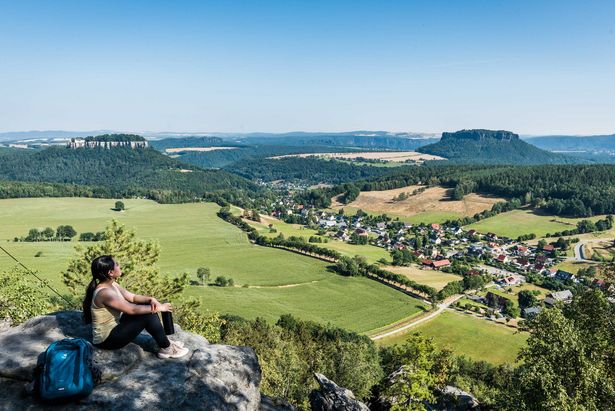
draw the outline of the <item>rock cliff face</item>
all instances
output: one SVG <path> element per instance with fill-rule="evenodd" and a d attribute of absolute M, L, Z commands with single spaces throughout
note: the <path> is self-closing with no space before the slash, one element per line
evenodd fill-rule
<path fill-rule="evenodd" d="M 256 356 L 252 348 L 209 344 L 204 337 L 180 331 L 171 337 L 181 341 L 192 350 L 182 359 L 162 360 L 155 356 L 155 343 L 149 335 L 143 333 L 132 343 L 122 349 L 110 351 L 94 348 L 94 362 L 102 370 L 102 380 L 89 397 L 77 403 L 62 407 L 63 410 L 189 410 L 244 411 L 264 409 L 271 410 L 279 409 L 267 401 L 263 401 L 262 409 L 260 392 L 261 370 Z M 24 392 L 24 385 L 32 379 L 38 355 L 46 349 L 49 344 L 60 339 L 80 337 L 90 340 L 90 327 L 82 324 L 80 312 L 70 311 L 51 314 L 34 318 L 23 324 L 0 332 L 0 410 L 23 410 L 58 409 L 58 407 L 45 407 Z"/>
<path fill-rule="evenodd" d="M 320 386 L 320 390 L 315 390 L 311 392 L 309 398 L 311 407 L 313 411 L 370 411 L 366 405 L 355 398 L 353 392 L 345 388 L 340 387 L 323 375 L 316 373 L 315 377 Z"/>
<path fill-rule="evenodd" d="M 464 130 L 453 132 L 443 132 L 441 140 L 453 139 L 470 140 L 474 140 L 479 141 L 488 139 L 492 139 L 504 141 L 518 140 L 519 136 L 516 134 L 509 131 L 501 130 L 496 130 L 475 129 L 471 130 Z"/>

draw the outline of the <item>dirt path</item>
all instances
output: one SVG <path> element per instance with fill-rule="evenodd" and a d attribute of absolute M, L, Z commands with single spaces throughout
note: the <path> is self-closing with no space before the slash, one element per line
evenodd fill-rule
<path fill-rule="evenodd" d="M 397 334 L 430 320 L 436 317 L 446 310 L 450 305 L 463 297 L 463 295 L 454 295 L 445 300 L 443 303 L 439 304 L 437 310 L 426 313 L 417 317 L 416 315 L 407 318 L 389 326 L 381 330 L 376 334 L 370 336 L 371 339 L 375 341 Z"/>

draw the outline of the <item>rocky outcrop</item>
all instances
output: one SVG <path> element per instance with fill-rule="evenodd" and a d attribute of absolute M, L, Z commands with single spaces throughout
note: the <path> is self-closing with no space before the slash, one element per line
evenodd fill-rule
<path fill-rule="evenodd" d="M 441 140 L 444 141 L 449 139 L 468 140 L 475 140 L 480 141 L 488 139 L 492 139 L 504 141 L 518 140 L 520 137 L 516 134 L 509 131 L 500 130 L 471 129 L 473 130 L 464 130 L 453 132 L 443 132 Z"/>
<path fill-rule="evenodd" d="M 438 403 L 439 409 L 446 410 L 464 411 L 477 410 L 480 405 L 477 399 L 471 394 L 453 386 L 446 386 L 442 389 L 438 391 L 441 393 Z"/>
<path fill-rule="evenodd" d="M 176 324 L 176 332 L 171 339 L 180 340 L 192 351 L 181 359 L 163 360 L 157 358 L 155 343 L 149 335 L 143 333 L 132 343 L 122 349 L 113 351 L 94 349 L 94 362 L 102 370 L 102 380 L 89 397 L 77 403 L 62 407 L 63 410 L 181 410 L 247 411 L 260 409 L 261 396 L 259 391 L 261 372 L 257 358 L 252 348 L 209 344 L 205 338 L 183 331 Z M 24 385 L 32 380 L 37 358 L 52 342 L 65 338 L 81 337 L 90 340 L 90 327 L 82 324 L 80 311 L 67 311 L 36 317 L 19 326 L 0 332 L 0 410 L 22 410 L 59 409 L 44 406 L 25 393 Z M 269 409 L 279 409 L 272 403 Z"/>
<path fill-rule="evenodd" d="M 339 386 L 321 374 L 316 373 L 315 377 L 320 386 L 320 390 L 315 390 L 310 393 L 309 398 L 310 404 L 313 411 L 369 411 L 369 408 L 364 404 L 356 399 L 351 391 L 345 388 Z"/>

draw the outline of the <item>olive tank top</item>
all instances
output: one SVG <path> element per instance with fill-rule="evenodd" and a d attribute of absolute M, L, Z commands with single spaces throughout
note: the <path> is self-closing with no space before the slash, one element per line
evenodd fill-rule
<path fill-rule="evenodd" d="M 107 287 L 96 288 L 93 295 L 91 307 L 93 338 L 93 343 L 96 344 L 102 343 L 109 335 L 114 327 L 118 324 L 121 312 L 117 310 L 103 306 L 99 308 L 95 303 L 95 299 L 99 291 Z M 116 286 L 112 284 L 111 288 L 123 298 Z"/>

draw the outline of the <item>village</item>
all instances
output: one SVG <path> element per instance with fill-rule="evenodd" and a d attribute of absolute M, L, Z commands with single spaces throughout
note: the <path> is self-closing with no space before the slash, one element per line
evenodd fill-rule
<path fill-rule="evenodd" d="M 601 280 L 569 272 L 556 267 L 560 262 L 576 258 L 568 256 L 566 251 L 579 239 L 572 238 L 551 243 L 541 240 L 532 243 L 499 236 L 494 233 L 481 233 L 472 229 L 466 230 L 454 222 L 423 224 L 413 224 L 385 215 L 372 215 L 358 210 L 353 214 L 346 214 L 343 209 L 318 209 L 297 203 L 289 196 L 272 204 L 270 209 L 260 211 L 283 221 L 316 230 L 319 236 L 332 241 L 341 241 L 349 244 L 368 245 L 383 248 L 390 253 L 393 265 L 417 267 L 422 270 L 458 274 L 460 278 L 473 277 L 487 278 L 488 282 L 478 289 L 470 291 L 465 290 L 463 298 L 451 304 L 451 308 L 465 310 L 488 319 L 505 321 L 527 318 L 540 312 L 543 308 L 564 304 L 572 301 L 574 288 L 583 286 L 602 287 Z M 323 241 L 315 236 L 310 238 L 310 243 Z M 513 292 L 512 286 L 522 291 Z M 391 264 L 383 259 L 382 264 Z"/>

